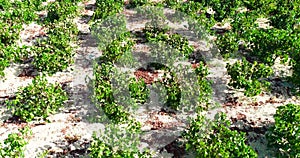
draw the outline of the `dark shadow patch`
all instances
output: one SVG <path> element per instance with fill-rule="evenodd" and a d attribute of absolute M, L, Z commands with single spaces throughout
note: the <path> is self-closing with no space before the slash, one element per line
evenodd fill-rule
<path fill-rule="evenodd" d="M 3 122 L 3 123 L 7 124 L 5 123 L 10 124 L 15 124 L 20 125 L 26 123 L 26 122 L 21 119 L 21 118 L 17 116 L 13 116 L 9 118 Z"/>
<path fill-rule="evenodd" d="M 170 143 L 165 146 L 164 148 L 160 149 L 160 153 L 162 153 L 163 150 L 165 150 L 169 153 L 173 154 L 172 158 L 180 158 L 184 157 L 185 153 L 186 155 L 187 153 L 185 149 L 185 145 L 182 142 L 178 140 L 178 137 L 177 139 Z"/>
<path fill-rule="evenodd" d="M 66 138 L 64 140 L 60 140 L 52 143 L 56 144 L 56 147 L 60 148 L 63 150 L 60 152 L 56 152 L 52 150 L 51 151 L 51 147 L 47 149 L 49 151 L 50 149 L 50 152 L 48 152 L 49 157 L 50 155 L 56 157 L 68 157 L 77 158 L 84 157 L 88 157 L 90 152 L 89 151 L 88 149 L 90 145 L 90 141 L 85 141 L 77 140 L 73 142 L 69 142 Z M 71 149 L 71 146 L 75 146 L 74 144 L 76 142 L 78 147 L 78 144 L 80 148 L 78 149 Z M 67 144 L 69 145 L 64 145 Z M 45 148 L 47 148 L 46 146 Z"/>
<path fill-rule="evenodd" d="M 269 88 L 271 94 L 277 97 L 283 97 L 285 99 L 291 98 L 291 97 L 293 94 L 293 89 L 294 85 L 290 82 L 288 81 L 284 78 L 277 77 L 275 78 L 268 78 L 267 81 L 271 84 Z"/>
<path fill-rule="evenodd" d="M 90 34 L 86 34 L 88 35 L 80 35 L 79 34 L 78 39 L 82 41 L 81 42 L 80 46 L 83 47 L 98 47 L 98 44 L 99 40 L 98 42 L 97 38 Z"/>
<path fill-rule="evenodd" d="M 96 4 L 87 4 L 86 6 L 85 4 L 85 9 L 88 10 L 95 10 L 96 8 Z"/>

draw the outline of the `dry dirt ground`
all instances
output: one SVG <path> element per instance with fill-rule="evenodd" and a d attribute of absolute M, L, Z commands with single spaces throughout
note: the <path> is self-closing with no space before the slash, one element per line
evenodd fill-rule
<path fill-rule="evenodd" d="M 57 82 L 61 83 L 71 96 L 65 107 L 56 114 L 49 117 L 50 123 L 38 122 L 22 123 L 15 121 L 10 112 L 5 106 L 3 99 L 13 97 L 18 88 L 25 86 L 31 83 L 33 77 L 21 75 L 28 65 L 24 64 L 21 65 L 13 64 L 5 70 L 6 80 L 0 82 L 0 120 L 0 139 L 1 143 L 7 137 L 9 133 L 16 132 L 18 128 L 27 125 L 31 127 L 33 133 L 26 148 L 25 155 L 26 158 L 36 157 L 44 151 L 48 151 L 48 157 L 87 157 L 88 154 L 87 149 L 89 145 L 93 131 L 105 131 L 105 126 L 101 123 L 95 123 L 95 118 L 97 118 L 99 112 L 91 102 L 89 97 L 92 93 L 87 84 L 89 79 L 82 76 L 87 76 L 92 78 L 92 61 L 102 54 L 97 48 L 97 43 L 95 38 L 91 34 L 88 23 L 90 17 L 93 13 L 94 5 L 95 1 L 89 1 L 80 4 L 85 9 L 80 12 L 82 16 L 74 19 L 80 31 L 78 38 L 78 47 L 76 50 L 75 63 L 70 69 L 48 78 L 49 82 Z M 290 103 L 300 104 L 299 98 L 289 95 L 287 91 L 288 87 L 284 87 L 281 81 L 272 80 L 274 92 L 270 93 L 263 93 L 262 95 L 252 98 L 248 98 L 243 96 L 241 91 L 231 89 L 226 85 L 229 79 L 225 68 L 226 62 L 234 62 L 235 60 L 226 61 L 221 58 L 214 58 L 207 63 L 210 73 L 208 79 L 212 80 L 214 93 L 212 100 L 220 106 L 208 111 L 207 116 L 211 119 L 215 113 L 219 111 L 226 112 L 228 117 L 232 122 L 232 128 L 242 131 L 247 132 L 248 143 L 258 152 L 259 157 L 272 157 L 272 151 L 266 145 L 266 140 L 264 135 L 269 125 L 274 122 L 273 116 L 277 107 Z M 158 106 L 157 101 L 153 101 L 149 109 L 141 109 L 142 113 L 138 115 L 137 119 L 142 122 L 142 128 L 146 134 L 142 136 L 142 146 L 150 148 L 155 151 L 157 157 L 190 157 L 194 157 L 184 152 L 182 147 L 177 145 L 174 141 L 180 134 L 178 133 L 187 126 L 183 121 L 177 118 L 186 118 L 186 116 L 169 115 Z M 26 44 L 26 40 L 31 39 L 43 33 L 43 28 L 36 24 L 31 24 L 25 27 L 21 34 L 22 42 Z M 203 45 L 203 41 L 196 41 L 190 40 L 190 43 L 204 55 L 210 50 Z M 133 20 L 127 23 L 127 28 L 131 30 L 137 30 L 143 27 L 144 22 Z M 287 68 L 277 64 L 274 69 L 279 74 Z M 141 44 L 134 47 L 136 52 L 142 51 L 148 49 Z M 125 9 L 123 13 L 126 17 L 134 16 L 134 12 L 130 10 Z"/>

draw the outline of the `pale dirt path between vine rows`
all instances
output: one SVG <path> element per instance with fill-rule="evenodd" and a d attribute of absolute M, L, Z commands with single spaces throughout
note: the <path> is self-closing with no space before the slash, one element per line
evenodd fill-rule
<path fill-rule="evenodd" d="M 35 124 L 34 122 L 30 123 L 33 134 L 26 147 L 25 156 L 29 158 L 35 157 L 44 150 L 49 150 L 49 157 L 87 157 L 87 152 L 86 150 L 89 145 L 93 131 L 103 131 L 105 127 L 100 123 L 93 123 L 98 114 L 97 110 L 90 100 L 91 90 L 87 87 L 85 75 L 92 77 L 92 60 L 101 55 L 98 49 L 96 40 L 91 36 L 87 18 L 76 18 L 75 20 L 81 33 L 79 36 L 79 46 L 76 51 L 76 62 L 72 67 L 74 71 L 68 70 L 48 78 L 49 82 L 56 82 L 63 83 L 64 87 L 72 97 L 63 109 L 59 113 L 49 117 L 50 123 Z M 243 96 L 240 92 L 228 89 L 226 85 L 229 78 L 226 74 L 225 64 L 227 63 L 222 59 L 214 59 L 207 63 L 211 74 L 207 77 L 213 81 L 214 94 L 213 99 L 220 103 L 220 107 L 209 111 L 207 117 L 212 118 L 215 113 L 219 111 L 224 111 L 233 122 L 232 127 L 247 132 L 248 142 L 258 153 L 260 157 L 272 157 L 272 151 L 267 149 L 264 135 L 267 125 L 274 122 L 273 115 L 276 111 L 276 107 L 284 105 L 287 103 L 300 103 L 298 98 L 278 94 L 276 98 L 273 94 L 265 94 L 254 99 L 250 99 Z M 147 134 L 143 136 L 143 146 L 147 146 L 153 149 L 160 149 L 166 146 L 163 154 L 156 155 L 159 157 L 171 157 L 173 154 L 166 154 L 166 151 L 175 153 L 176 156 L 187 157 L 186 153 L 180 152 L 181 148 L 172 146 L 172 142 L 179 134 L 178 132 L 185 127 L 174 115 L 170 116 L 163 112 L 159 112 L 160 107 L 154 102 L 150 110 L 145 112 L 137 119 L 143 123 L 143 129 Z M 23 68 L 28 65 L 20 65 L 14 64 L 5 70 L 7 80 L 0 83 L 0 96 L 2 100 L 8 97 L 12 97 L 19 87 L 25 86 L 32 82 L 32 77 L 18 77 Z M 6 121 L 12 117 L 10 113 L 2 103 L 0 106 L 0 142 L 7 138 L 8 133 L 16 132 L 19 127 L 25 125 L 25 123 L 20 124 Z M 37 24 L 25 27 L 27 28 L 21 36 L 24 39 L 38 34 L 41 30 Z M 82 4 L 86 9 L 82 11 L 82 15 L 91 16 L 95 1 L 90 1 Z M 194 41 L 189 41 L 204 54 L 210 52 L 202 44 Z M 127 27 L 131 29 L 143 26 L 139 20 L 135 22 L 128 23 Z M 179 126 L 174 130 L 163 129 L 164 125 Z M 147 48 L 142 44 L 135 47 L 136 52 Z M 123 14 L 129 16 L 133 13 L 126 9 Z M 165 134 L 170 132 L 174 134 L 170 136 Z M 155 125 L 158 130 L 150 130 L 155 128 Z M 281 92 L 284 90 L 277 90 Z"/>

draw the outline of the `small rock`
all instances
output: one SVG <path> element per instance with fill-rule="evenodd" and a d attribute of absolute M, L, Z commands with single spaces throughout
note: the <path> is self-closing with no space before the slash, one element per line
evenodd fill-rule
<path fill-rule="evenodd" d="M 76 147 L 72 144 L 71 143 L 70 148 L 71 151 L 76 150 Z"/>
<path fill-rule="evenodd" d="M 219 23 L 215 24 L 212 28 L 212 29 L 217 30 L 231 30 L 232 28 L 230 24 L 230 23 L 227 22 L 222 25 L 221 23 Z"/>

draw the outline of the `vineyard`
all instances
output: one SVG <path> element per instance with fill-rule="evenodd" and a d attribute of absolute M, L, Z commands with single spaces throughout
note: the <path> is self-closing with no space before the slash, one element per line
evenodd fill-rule
<path fill-rule="evenodd" d="M 98 157 L 216 157 L 300 157 L 300 1 L 266 0 L 229 1 L 225 0 L 64 0 L 0 0 L 0 158 L 21 157 L 29 158 L 36 157 Z"/>

